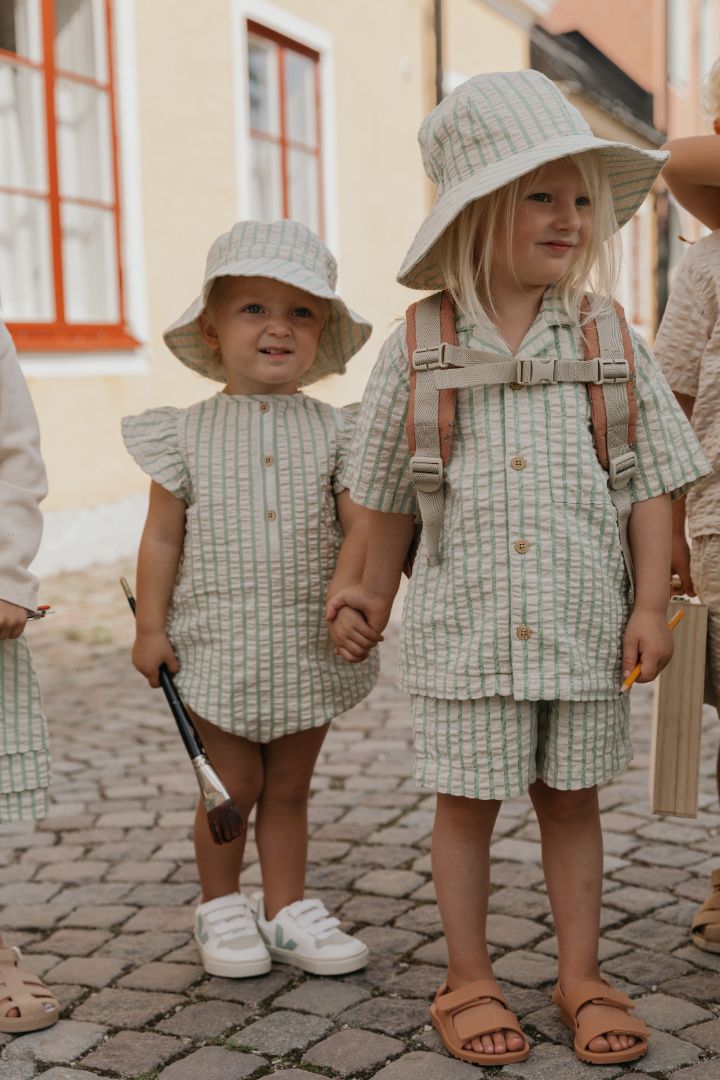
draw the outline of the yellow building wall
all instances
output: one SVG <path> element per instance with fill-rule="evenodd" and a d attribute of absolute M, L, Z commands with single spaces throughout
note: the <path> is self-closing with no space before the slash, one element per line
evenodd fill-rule
<path fill-rule="evenodd" d="M 207 249 L 213 238 L 230 227 L 237 214 L 234 41 L 231 0 L 137 0 L 134 4 L 141 189 L 149 334 L 149 366 L 147 374 L 29 379 L 39 417 L 51 488 L 45 510 L 89 507 L 145 492 L 148 482 L 126 453 L 119 434 L 120 417 L 156 405 L 184 406 L 211 394 L 221 387 L 187 371 L 162 344 L 161 331 L 177 318 L 199 292 Z M 333 46 L 340 290 L 350 305 L 374 322 L 374 336 L 342 378 L 328 380 L 310 391 L 339 404 L 358 400 L 380 346 L 414 295 L 395 283 L 395 273 L 431 202 L 416 140 L 418 125 L 434 98 L 432 4 L 425 0 L 281 0 L 274 5 L 329 33 Z M 527 65 L 527 34 L 476 0 L 446 0 L 445 67 L 466 74 Z"/>

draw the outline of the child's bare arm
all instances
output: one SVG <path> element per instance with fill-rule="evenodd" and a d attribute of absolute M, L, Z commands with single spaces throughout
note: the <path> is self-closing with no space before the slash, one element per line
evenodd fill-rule
<path fill-rule="evenodd" d="M 635 604 L 626 628 L 623 644 L 623 679 L 627 676 L 637 663 L 642 664 L 638 682 L 651 682 L 671 658 L 673 650 L 672 636 L 666 625 L 666 612 L 670 594 L 672 515 L 670 494 L 665 494 L 634 504 L 630 515 L 629 534 L 635 574 Z"/>
<path fill-rule="evenodd" d="M 691 575 L 690 562 L 690 549 L 687 541 L 685 525 L 686 517 L 686 496 L 684 495 L 672 502 L 672 543 L 671 566 L 672 573 L 678 575 L 681 581 L 681 591 L 690 596 L 696 595 Z M 687 418 L 691 419 L 695 400 L 693 396 L 675 392 L 675 396 Z"/>
<path fill-rule="evenodd" d="M 695 217 L 712 230 L 720 228 L 720 138 L 716 135 L 703 135 L 670 140 L 663 148 L 671 152 L 671 157 L 661 175 L 679 203 Z"/>
<path fill-rule="evenodd" d="M 414 530 L 414 516 L 410 514 L 387 513 L 369 510 L 368 547 L 361 585 L 345 587 L 333 596 L 328 604 L 327 617 L 332 621 L 340 608 L 347 605 L 361 611 L 370 625 L 379 633 L 383 630 L 388 620 Z"/>
<path fill-rule="evenodd" d="M 182 552 L 185 528 L 186 504 L 152 480 L 148 513 L 138 555 L 137 582 L 136 638 L 132 653 L 133 664 L 148 680 L 152 687 L 159 686 L 158 674 L 159 666 L 164 662 L 172 672 L 178 671 L 178 663 L 165 630 L 168 607 Z"/>
<path fill-rule="evenodd" d="M 334 574 L 328 587 L 326 600 L 330 600 L 343 588 L 361 583 L 367 549 L 369 510 L 352 502 L 347 488 L 339 493 L 336 499 L 338 514 L 344 538 L 337 560 Z M 344 607 L 330 625 L 329 632 L 337 654 L 349 662 L 358 662 L 366 658 L 370 650 L 382 639 L 382 635 L 370 627 L 362 613 L 349 607 Z"/>

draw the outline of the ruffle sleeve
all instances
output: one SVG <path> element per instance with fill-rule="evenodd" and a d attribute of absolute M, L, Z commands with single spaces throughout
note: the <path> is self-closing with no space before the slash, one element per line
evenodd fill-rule
<path fill-rule="evenodd" d="M 186 461 L 181 449 L 179 437 L 179 422 L 180 410 L 173 407 L 163 407 L 147 410 L 139 415 L 122 418 L 122 435 L 127 449 L 141 469 L 152 479 L 178 498 L 187 503 L 191 502 L 191 480 Z"/>

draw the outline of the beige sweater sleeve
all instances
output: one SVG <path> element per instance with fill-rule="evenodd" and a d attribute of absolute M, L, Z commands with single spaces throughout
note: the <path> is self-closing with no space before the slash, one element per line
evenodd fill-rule
<path fill-rule="evenodd" d="M 37 551 L 42 533 L 42 519 L 38 505 L 47 493 L 45 468 L 41 456 L 38 424 L 33 404 L 18 362 L 14 344 L 5 326 L 0 321 L 0 598 L 31 610 L 37 603 L 37 581 L 28 568 Z"/>

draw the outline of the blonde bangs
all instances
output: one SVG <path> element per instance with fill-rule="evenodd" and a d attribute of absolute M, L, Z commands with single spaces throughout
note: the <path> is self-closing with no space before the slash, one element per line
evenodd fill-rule
<path fill-rule="evenodd" d="M 495 246 L 500 229 L 504 230 L 507 250 L 512 251 L 513 225 L 518 204 L 529 193 L 541 171 L 540 167 L 465 207 L 439 240 L 437 246 L 438 258 L 446 286 L 458 308 L 475 324 L 481 321 L 487 309 L 492 312 L 492 270 Z M 593 235 L 580 260 L 556 283 L 562 303 L 579 324 L 593 319 L 611 303 L 617 286 L 620 266 L 620 243 L 612 195 L 601 155 L 594 150 L 567 157 L 577 169 L 587 190 L 593 210 Z M 581 302 L 587 293 L 591 307 L 585 318 L 581 317 Z"/>

